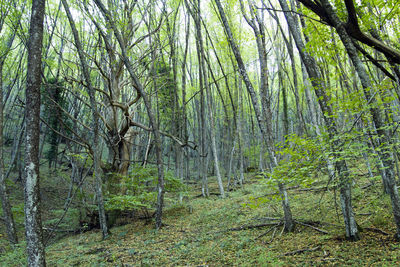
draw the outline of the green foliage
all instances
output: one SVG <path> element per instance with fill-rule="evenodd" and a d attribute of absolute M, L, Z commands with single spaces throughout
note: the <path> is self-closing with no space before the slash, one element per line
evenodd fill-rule
<path fill-rule="evenodd" d="M 65 215 L 64 214 L 64 209 L 50 210 L 51 215 L 51 219 L 44 221 L 45 226 L 46 225 L 53 226 L 58 223 L 60 218 L 64 215 L 64 217 L 62 221 L 58 226 L 58 228 L 62 229 L 66 229 L 70 230 L 71 229 L 75 229 L 79 228 L 79 218 L 80 214 L 79 209 L 73 208 L 69 208 Z"/>
<path fill-rule="evenodd" d="M 297 185 L 308 186 L 313 182 L 321 164 L 321 157 L 322 153 L 321 146 L 314 139 L 298 136 L 293 134 L 288 136 L 287 135 L 285 142 L 277 145 L 278 149 L 277 155 L 281 157 L 279 164 L 270 174 L 266 174 L 272 179 L 267 180 L 267 183 L 274 184 L 278 182 L 288 185 Z"/>
<path fill-rule="evenodd" d="M 158 97 L 159 101 L 160 113 L 163 118 L 163 121 L 167 121 L 166 125 L 168 130 L 173 124 L 173 120 L 179 120 L 178 116 L 179 116 L 178 106 L 177 99 L 177 86 L 174 81 L 171 68 L 164 62 L 160 61 L 156 63 L 157 80 L 156 80 L 158 89 Z"/>
<path fill-rule="evenodd" d="M 262 182 L 276 190 L 277 194 L 267 197 L 259 197 L 249 196 L 249 202 L 244 204 L 244 205 L 254 209 L 267 202 L 282 197 L 278 193 L 278 183 L 282 183 L 287 186 L 300 185 L 304 187 L 309 187 L 314 182 L 318 172 L 321 168 L 323 157 L 322 148 L 320 143 L 313 139 L 292 134 L 287 136 L 285 142 L 277 145 L 277 151 L 276 156 L 280 158 L 279 164 L 274 168 L 272 172 L 264 173 L 258 176 L 263 178 Z"/>
<path fill-rule="evenodd" d="M 156 202 L 157 194 L 155 190 L 157 185 L 158 177 L 157 168 L 153 167 L 148 167 L 144 168 L 139 165 L 132 167 L 129 175 L 125 177 L 123 176 L 120 177 L 121 185 L 126 186 L 126 195 L 116 194 L 109 194 L 106 198 L 106 210 L 130 210 L 142 208 L 153 208 Z M 164 176 L 165 186 L 165 191 L 175 193 L 184 192 L 186 191 L 186 187 L 181 180 L 173 176 L 171 172 L 166 172 Z"/>
<path fill-rule="evenodd" d="M 26 242 L 24 241 L 15 245 L 6 253 L 0 253 L 0 266 L 26 266 Z"/>
<path fill-rule="evenodd" d="M 105 206 L 107 210 L 132 210 L 142 208 L 140 207 L 150 208 L 149 201 L 154 202 L 156 196 L 153 191 L 150 193 L 144 193 L 139 196 L 125 195 L 111 195 L 111 196 L 106 202 L 106 206 Z"/>
<path fill-rule="evenodd" d="M 57 159 L 59 140 L 58 142 L 59 136 L 55 131 L 60 131 L 63 124 L 71 124 L 70 120 L 64 113 L 61 109 L 66 109 L 67 105 L 66 99 L 63 96 L 63 82 L 52 78 L 53 79 L 48 79 L 47 83 L 41 88 L 42 104 L 44 117 L 46 120 L 50 128 L 49 133 L 46 140 L 50 145 L 49 149 L 47 150 L 45 154 L 50 163 Z M 65 126 L 62 128 L 67 128 L 70 126 L 66 127 Z"/>

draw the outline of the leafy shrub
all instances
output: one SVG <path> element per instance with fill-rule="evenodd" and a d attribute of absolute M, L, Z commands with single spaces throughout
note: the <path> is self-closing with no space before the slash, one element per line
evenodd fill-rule
<path fill-rule="evenodd" d="M 266 179 L 266 183 L 275 185 L 279 182 L 288 186 L 293 185 L 309 186 L 315 179 L 314 178 L 322 165 L 322 149 L 319 143 L 315 140 L 309 138 L 301 137 L 294 134 L 287 136 L 285 142 L 277 145 L 278 150 L 276 155 L 281 158 L 278 164 L 271 173 L 264 174 L 271 179 Z"/>
<path fill-rule="evenodd" d="M 80 214 L 79 213 L 79 209 L 75 208 L 69 208 L 67 212 L 65 213 L 64 209 L 50 210 L 51 215 L 51 219 L 44 221 L 45 226 L 46 225 L 53 226 L 57 224 L 58 223 L 60 224 L 56 227 L 63 229 L 77 229 L 79 226 L 79 218 Z M 64 216 L 62 221 L 59 223 L 59 219 L 63 216 Z"/>
<path fill-rule="evenodd" d="M 308 188 L 315 180 L 318 171 L 320 171 L 323 161 L 323 147 L 315 140 L 309 138 L 298 136 L 294 134 L 286 136 L 285 142 L 277 145 L 276 156 L 280 159 L 279 164 L 270 172 L 265 172 L 260 174 L 259 177 L 263 179 L 261 182 L 275 189 L 277 194 L 266 197 L 249 197 L 249 202 L 244 204 L 244 205 L 254 209 L 267 202 L 273 199 L 280 199 L 281 195 L 278 190 L 278 184 L 282 182 L 286 186 L 300 185 Z"/>
<path fill-rule="evenodd" d="M 128 176 L 124 177 L 120 177 L 121 184 L 126 187 L 126 195 L 118 194 L 109 194 L 106 198 L 106 210 L 129 210 L 143 208 L 150 208 L 155 206 L 157 195 L 156 188 L 158 180 L 158 175 L 157 168 L 153 167 L 149 167 L 143 168 L 142 166 L 136 165 L 131 170 Z M 164 179 L 166 192 L 170 192 L 177 193 L 186 191 L 186 187 L 181 180 L 175 177 L 169 172 L 165 172 Z"/>

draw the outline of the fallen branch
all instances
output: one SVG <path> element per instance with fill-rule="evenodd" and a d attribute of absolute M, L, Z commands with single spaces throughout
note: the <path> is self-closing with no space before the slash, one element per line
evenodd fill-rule
<path fill-rule="evenodd" d="M 318 224 L 323 225 L 332 226 L 340 228 L 344 228 L 345 227 L 344 225 L 340 225 L 332 223 L 319 221 L 308 221 L 308 224 Z"/>
<path fill-rule="evenodd" d="M 261 234 L 254 239 L 255 240 L 256 240 L 266 235 L 274 229 L 276 228 L 270 228 L 269 230 Z"/>
<path fill-rule="evenodd" d="M 213 195 L 218 196 L 220 196 L 220 193 L 217 193 L 211 192 L 210 191 L 209 196 Z M 193 197 L 194 198 L 199 198 L 203 197 L 203 194 L 200 194 Z"/>
<path fill-rule="evenodd" d="M 43 227 L 42 229 L 46 231 L 56 232 L 69 233 L 77 233 L 84 230 L 84 228 L 80 228 L 72 230 L 65 229 L 53 228 Z"/>
<path fill-rule="evenodd" d="M 274 240 L 276 232 L 278 228 L 278 226 L 277 226 L 273 228 L 275 229 L 274 230 L 272 235 L 271 238 L 267 243 L 268 244 L 272 243 L 273 239 Z"/>
<path fill-rule="evenodd" d="M 373 214 L 371 213 L 356 213 L 357 216 L 363 216 L 361 215 L 365 216 L 369 216 Z"/>
<path fill-rule="evenodd" d="M 366 230 L 382 234 L 383 235 L 389 236 L 388 235 L 390 234 L 380 229 L 376 228 L 369 227 L 365 227 L 362 229 Z"/>
<path fill-rule="evenodd" d="M 286 256 L 290 256 L 303 253 L 306 252 L 311 252 L 321 249 L 321 246 L 316 246 L 318 247 L 311 248 L 307 248 L 293 251 L 289 252 L 279 255 L 279 257 Z"/>
<path fill-rule="evenodd" d="M 269 229 L 269 230 L 262 234 L 256 237 L 254 240 L 256 240 L 266 235 L 273 230 L 274 230 L 273 234 L 272 235 L 272 240 L 273 238 L 275 235 L 275 234 L 277 227 L 278 227 L 283 224 L 281 223 L 279 224 L 278 224 L 275 226 Z"/>
<path fill-rule="evenodd" d="M 299 188 L 299 186 L 292 186 L 294 187 L 289 187 L 285 189 L 288 191 L 293 191 L 291 190 L 298 192 L 315 192 L 326 191 L 337 188 L 336 187 L 336 186 L 327 187 L 325 186 L 321 187 L 303 188 Z M 268 193 L 258 197 L 255 197 L 255 199 L 263 198 L 268 196 L 279 195 L 279 192 L 271 192 L 273 193 Z"/>
<path fill-rule="evenodd" d="M 228 231 L 238 231 L 251 229 L 267 227 L 268 226 L 278 226 L 282 223 L 280 222 L 278 223 L 266 223 L 254 225 L 243 225 L 239 227 L 233 228 L 228 229 Z"/>
<path fill-rule="evenodd" d="M 303 188 L 295 189 L 295 191 L 304 192 L 312 191 L 315 192 L 326 191 L 331 189 L 335 189 L 337 187 L 335 186 L 328 187 L 324 186 L 322 187 L 317 187 L 307 188 Z"/>
<path fill-rule="evenodd" d="M 327 231 L 320 229 L 309 224 L 305 223 L 295 220 L 295 223 L 297 223 L 301 225 L 309 227 L 318 232 L 325 234 L 330 234 Z"/>
<path fill-rule="evenodd" d="M 263 218 L 259 218 L 259 220 L 277 220 L 282 221 L 282 218 L 270 217 L 261 217 Z"/>

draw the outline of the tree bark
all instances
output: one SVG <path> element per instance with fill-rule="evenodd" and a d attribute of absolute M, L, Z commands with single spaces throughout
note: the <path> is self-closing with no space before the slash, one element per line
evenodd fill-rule
<path fill-rule="evenodd" d="M 24 208 L 25 212 L 25 227 L 27 247 L 27 266 L 46 266 L 42 229 L 41 214 L 40 189 L 39 162 L 39 150 L 40 130 L 39 126 L 40 120 L 40 98 L 42 55 L 43 27 L 45 8 L 45 0 L 33 0 L 29 34 L 28 51 L 27 77 L 26 90 L 26 104 L 25 108 L 26 124 L 25 168 L 25 181 L 24 194 L 25 204 Z"/>

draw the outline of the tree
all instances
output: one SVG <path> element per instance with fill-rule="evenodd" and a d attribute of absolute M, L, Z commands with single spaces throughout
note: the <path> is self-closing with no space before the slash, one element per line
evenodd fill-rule
<path fill-rule="evenodd" d="M 357 226 L 354 215 L 353 208 L 351 202 L 351 182 L 347 165 L 345 160 L 340 159 L 340 154 L 341 148 L 338 140 L 335 138 L 338 134 L 337 126 L 333 116 L 332 108 L 328 105 L 329 101 L 329 97 L 325 92 L 325 84 L 321 76 L 315 59 L 308 53 L 301 36 L 298 26 L 289 10 L 286 0 L 278 0 L 281 6 L 298 50 L 306 69 L 312 85 L 317 96 L 319 105 L 323 113 L 323 117 L 329 134 L 329 138 L 333 140 L 331 149 L 335 164 L 335 168 L 338 174 L 338 178 L 340 182 L 340 193 L 342 213 L 346 229 L 346 237 L 351 240 L 355 241 L 359 239 L 359 235 Z"/>
<path fill-rule="evenodd" d="M 249 78 L 240 52 L 236 44 L 222 6 L 220 0 L 215 0 L 230 46 L 235 56 L 241 76 L 246 86 L 247 90 L 250 95 L 252 103 L 260 130 L 267 149 L 270 160 L 271 169 L 274 169 L 278 165 L 278 161 L 276 157 L 274 142 L 272 134 L 273 133 L 271 123 L 271 114 L 269 111 L 269 103 L 263 103 L 262 108 L 263 112 L 260 111 L 256 92 Z M 256 14 L 252 13 L 252 20 L 246 17 L 246 19 L 253 29 L 257 37 L 257 46 L 261 63 L 260 64 L 260 70 L 262 74 L 261 80 L 262 92 L 262 98 L 264 101 L 268 101 L 267 89 L 266 60 L 266 54 L 264 45 L 265 41 L 260 34 L 261 23 L 259 18 L 257 21 L 259 23 L 257 28 L 255 21 Z M 283 184 L 279 183 L 279 189 L 282 200 L 282 206 L 284 210 L 285 224 L 284 230 L 288 232 L 293 231 L 294 225 L 290 208 L 289 201 L 285 187 Z"/>
<path fill-rule="evenodd" d="M 378 154 L 383 166 L 382 169 L 382 178 L 385 189 L 390 196 L 394 218 L 397 228 L 396 239 L 400 239 L 400 200 L 394 176 L 394 162 L 392 153 L 390 150 L 391 139 L 390 134 L 385 128 L 387 126 L 377 107 L 377 102 L 375 96 L 370 93 L 372 86 L 369 76 L 366 71 L 364 65 L 358 56 L 357 51 L 344 25 L 339 18 L 328 0 L 322 0 L 322 5 L 331 24 L 336 30 L 353 64 L 360 79 L 366 99 L 371 103 L 369 108 L 374 126 L 374 131 L 379 136 L 375 139 L 376 147 L 379 147 Z M 352 1 L 346 1 L 349 19 L 356 26 L 358 25 L 356 15 L 350 11 L 355 9 Z"/>
<path fill-rule="evenodd" d="M 25 227 L 27 247 L 27 260 L 28 266 L 46 266 L 42 231 L 40 189 L 39 162 L 39 150 L 40 130 L 39 126 L 40 116 L 40 93 L 42 69 L 42 52 L 43 30 L 43 24 L 45 9 L 45 0 L 32 0 L 32 9 L 29 33 L 28 54 L 27 73 L 25 110 L 26 126 L 25 167 L 25 184 L 24 188 L 25 204 Z"/>
<path fill-rule="evenodd" d="M 6 229 L 9 241 L 13 244 L 18 243 L 18 239 L 14 219 L 14 217 L 12 213 L 8 190 L 6 184 L 6 175 L 4 165 L 4 157 L 3 153 L 4 139 L 3 131 L 4 125 L 4 108 L 3 97 L 4 93 L 3 88 L 3 69 L 4 63 L 8 53 L 10 52 L 13 41 L 15 37 L 15 33 L 11 33 L 6 40 L 6 47 L 5 51 L 0 51 L 0 115 L 0 197 L 2 205 L 3 214 L 6 226 Z"/>
<path fill-rule="evenodd" d="M 151 106 L 150 102 L 142 84 L 135 73 L 133 67 L 129 58 L 127 54 L 125 43 L 120 32 L 117 28 L 114 22 L 111 14 L 100 0 L 95 0 L 96 4 L 99 8 L 106 20 L 110 25 L 113 30 L 115 36 L 121 49 L 122 53 L 121 58 L 125 65 L 132 80 L 136 86 L 138 93 L 143 99 L 152 128 L 152 131 L 155 137 L 156 155 L 157 160 L 158 176 L 157 192 L 158 192 L 157 198 L 156 219 L 156 227 L 157 229 L 161 228 L 162 224 L 162 215 L 164 200 L 164 172 L 163 161 L 161 151 L 161 140 L 159 130 Z"/>
<path fill-rule="evenodd" d="M 220 194 L 223 199 L 225 196 L 224 188 L 223 187 L 221 174 L 219 166 L 218 154 L 216 144 L 215 127 L 215 123 L 213 111 L 212 106 L 212 100 L 208 78 L 207 70 L 205 67 L 205 56 L 203 40 L 201 32 L 201 23 L 200 4 L 200 0 L 191 8 L 187 5 L 195 22 L 196 32 L 196 44 L 198 56 L 200 81 L 203 81 L 206 93 L 208 111 L 210 127 L 210 134 L 212 154 L 214 161 L 215 170 L 217 178 Z M 201 104 L 204 105 L 204 100 L 202 97 Z M 202 89 L 202 83 L 200 82 L 201 91 Z M 201 131 L 205 131 L 204 127 Z M 203 92 L 200 93 L 203 95 Z M 205 125 L 202 126 L 205 127 Z"/>
<path fill-rule="evenodd" d="M 99 119 L 97 107 L 97 104 L 95 100 L 95 92 L 92 86 L 89 70 L 84 54 L 78 33 L 72 16 L 67 2 L 66 0 L 62 0 L 63 5 L 67 15 L 73 34 L 78 53 L 83 71 L 84 78 L 87 84 L 87 88 L 90 100 L 91 107 L 93 119 L 93 146 L 92 150 L 94 170 L 95 186 L 99 216 L 100 225 L 102 232 L 103 239 L 107 238 L 109 234 L 109 230 L 107 226 L 104 204 L 102 188 L 102 184 L 100 162 L 99 128 Z"/>

